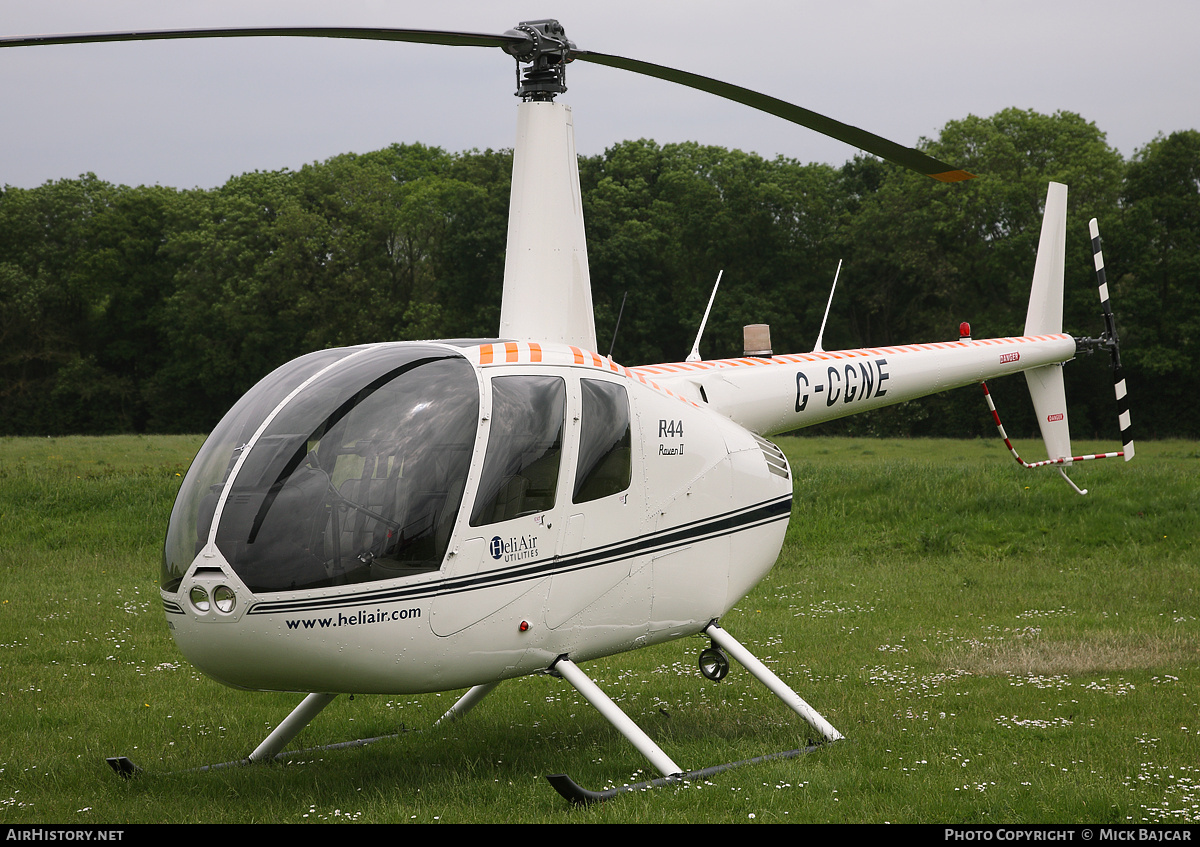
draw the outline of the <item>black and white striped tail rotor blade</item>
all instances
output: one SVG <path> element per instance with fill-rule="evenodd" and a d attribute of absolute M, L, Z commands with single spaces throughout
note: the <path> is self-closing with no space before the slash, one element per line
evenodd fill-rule
<path fill-rule="evenodd" d="M 1134 455 L 1128 393 L 1119 354 L 1119 342 L 1107 282 L 1097 221 L 1094 217 L 1089 223 L 1089 227 L 1105 329 L 1104 340 L 1111 354 L 1114 380 L 1114 387 L 1118 410 L 1118 416 L 1124 459 L 1128 462 Z"/>

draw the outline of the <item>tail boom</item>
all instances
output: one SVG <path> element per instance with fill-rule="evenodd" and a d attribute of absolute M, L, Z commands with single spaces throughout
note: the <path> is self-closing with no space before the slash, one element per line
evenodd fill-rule
<path fill-rule="evenodd" d="M 1077 348 L 1072 336 L 1060 334 L 972 340 L 828 352 L 657 365 L 630 369 L 677 393 L 717 410 L 756 434 L 767 436 L 914 399 L 997 377 L 1064 362 L 1074 357 Z"/>

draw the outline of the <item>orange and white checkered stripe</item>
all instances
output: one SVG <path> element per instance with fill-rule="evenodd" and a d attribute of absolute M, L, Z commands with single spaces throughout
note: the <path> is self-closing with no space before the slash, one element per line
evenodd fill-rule
<path fill-rule="evenodd" d="M 596 353 L 573 345 L 541 344 L 534 342 L 521 342 L 503 341 L 484 344 L 463 351 L 467 358 L 480 366 L 528 364 L 586 367 L 618 375 L 645 385 L 652 389 L 693 405 L 697 404 L 657 384 L 641 369 L 630 369 Z"/>
<path fill-rule="evenodd" d="M 868 348 L 840 351 L 776 355 L 769 357 L 747 357 L 719 360 L 674 363 L 642 366 L 631 369 L 633 373 L 654 376 L 664 376 L 721 369 L 789 364 L 811 363 L 936 350 L 946 350 L 973 347 L 996 347 L 1015 346 L 1027 343 L 1066 339 L 1067 334 L 1028 336 L 904 345 L 880 348 Z"/>

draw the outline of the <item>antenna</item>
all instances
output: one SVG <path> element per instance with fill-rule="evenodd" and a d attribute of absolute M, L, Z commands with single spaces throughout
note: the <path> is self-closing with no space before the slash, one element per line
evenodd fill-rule
<path fill-rule="evenodd" d="M 838 265 L 835 274 L 835 278 L 832 286 L 824 316 L 815 346 L 812 352 L 824 352 L 822 346 L 823 334 L 828 318 L 834 293 L 842 264 L 842 260 L 839 259 Z"/>
<path fill-rule="evenodd" d="M 608 358 L 611 361 L 620 322 L 622 317 L 627 295 L 627 290 L 623 295 L 621 304 L 614 328 L 612 339 L 610 343 L 610 348 L 608 352 Z"/>
<path fill-rule="evenodd" d="M 708 319 L 712 304 L 723 273 L 723 268 L 718 274 L 717 279 L 709 299 L 701 324 L 691 351 L 685 361 L 692 362 L 700 360 L 699 347 L 700 339 Z"/>

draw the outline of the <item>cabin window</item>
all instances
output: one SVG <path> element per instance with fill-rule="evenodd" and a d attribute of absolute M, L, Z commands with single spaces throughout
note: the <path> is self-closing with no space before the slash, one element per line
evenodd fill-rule
<path fill-rule="evenodd" d="M 492 380 L 492 406 L 489 435 L 480 484 L 470 522 L 472 526 L 485 525 L 551 509 L 554 505 L 561 461 L 566 396 L 564 379 L 557 377 L 533 376 L 500 376 Z"/>
<path fill-rule="evenodd" d="M 244 401 L 253 413 L 232 412 L 237 420 L 270 420 L 259 435 L 228 454 L 231 466 L 243 450 L 249 449 L 235 476 L 223 485 L 205 485 L 184 501 L 198 516 L 187 520 L 187 526 L 210 524 L 225 487 L 229 488 L 214 538 L 219 550 L 252 592 L 299 590 L 392 578 L 437 569 L 444 557 L 462 498 L 478 426 L 479 394 L 475 371 L 465 359 L 444 349 L 414 344 L 354 349 L 282 403 L 279 388 L 253 389 Z M 306 365 L 279 385 L 306 377 L 313 369 Z M 245 432 L 240 423 L 220 431 Z M 222 436 L 220 446 L 239 439 Z M 182 550 L 175 554 L 181 563 L 188 554 Z M 197 486 L 216 475 L 203 474 Z M 178 533 L 186 541 L 194 530 Z M 196 547 L 206 541 L 197 535 Z"/>
<path fill-rule="evenodd" d="M 299 358 L 279 368 L 261 381 L 230 410 L 209 436 L 189 468 L 172 510 L 164 551 L 160 583 L 164 589 L 174 591 L 193 560 L 208 540 L 217 499 L 240 452 L 251 439 L 267 415 L 293 390 L 311 376 L 340 359 L 354 354 L 358 348 L 341 348 L 321 351 Z"/>
<path fill-rule="evenodd" d="M 573 503 L 584 503 L 625 491 L 631 483 L 631 433 L 628 397 L 624 386 L 606 381 L 583 379 L 581 383 L 582 416 L 579 453 L 573 497 Z"/>

